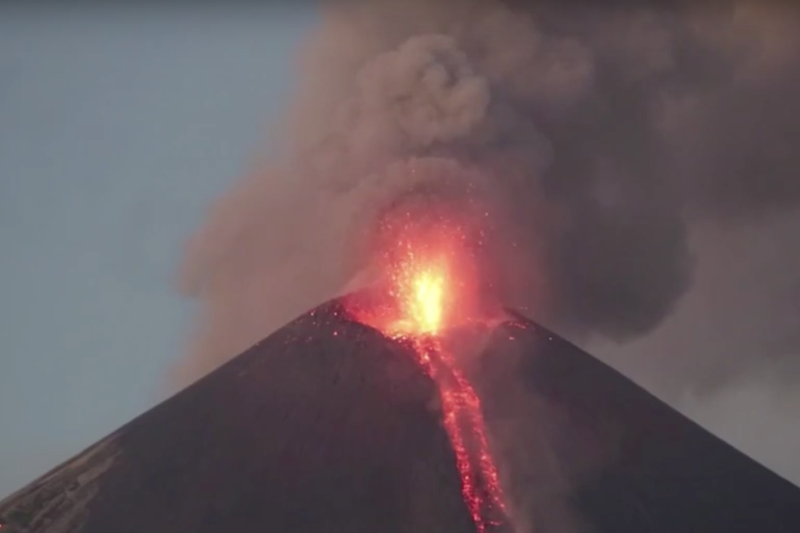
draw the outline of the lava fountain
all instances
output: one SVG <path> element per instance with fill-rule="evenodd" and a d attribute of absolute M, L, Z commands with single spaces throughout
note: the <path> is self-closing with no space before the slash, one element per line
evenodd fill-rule
<path fill-rule="evenodd" d="M 376 328 L 387 336 L 411 346 L 422 369 L 437 384 L 443 415 L 443 422 L 453 448 L 460 478 L 463 498 L 478 532 L 487 533 L 506 522 L 505 507 L 497 469 L 489 447 L 480 399 L 459 365 L 454 353 L 445 346 L 444 337 L 447 330 L 481 318 L 477 313 L 475 275 L 464 232 L 461 227 L 441 220 L 432 226 L 420 228 L 411 219 L 388 225 L 391 237 L 381 256 L 383 273 L 388 278 L 382 304 L 360 307 L 353 313 L 357 320 Z"/>

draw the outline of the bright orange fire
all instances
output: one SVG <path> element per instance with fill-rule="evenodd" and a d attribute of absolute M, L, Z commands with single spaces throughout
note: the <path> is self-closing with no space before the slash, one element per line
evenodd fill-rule
<path fill-rule="evenodd" d="M 436 333 L 440 330 L 442 319 L 442 293 L 445 280 L 440 273 L 433 271 L 423 271 L 413 281 L 414 300 L 410 310 L 411 315 L 417 323 L 420 332 Z"/>
<path fill-rule="evenodd" d="M 386 326 L 392 337 L 432 334 L 438 334 L 441 330 L 448 312 L 445 296 L 448 292 L 449 270 L 446 258 L 426 259 L 411 255 L 407 260 L 395 266 L 396 270 L 392 274 L 392 296 L 397 307 L 397 317 Z"/>
<path fill-rule="evenodd" d="M 415 240 L 401 240 L 386 265 L 390 279 L 391 311 L 366 315 L 361 311 L 359 318 L 392 338 L 409 342 L 414 349 L 421 367 L 437 384 L 442 405 L 444 424 L 455 453 L 456 464 L 461 480 L 463 498 L 479 533 L 488 533 L 504 516 L 505 509 L 497 469 L 489 449 L 480 400 L 474 389 L 462 372 L 455 357 L 444 347 L 443 335 L 448 328 L 458 325 L 466 318 L 464 310 L 469 301 L 466 294 L 469 283 L 457 277 L 460 273 L 466 275 L 464 264 L 468 254 L 463 253 L 457 233 L 442 230 L 434 237 L 415 236 Z"/>

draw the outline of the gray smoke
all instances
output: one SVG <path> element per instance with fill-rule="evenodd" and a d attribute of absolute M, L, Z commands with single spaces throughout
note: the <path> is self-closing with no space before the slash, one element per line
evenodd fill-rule
<path fill-rule="evenodd" d="M 446 190 L 477 190 L 486 203 L 494 233 L 486 260 L 505 303 L 523 308 L 571 338 L 591 343 L 629 341 L 653 331 L 674 313 L 692 284 L 696 266 L 708 262 L 696 233 L 765 226 L 775 217 L 791 213 L 800 201 L 800 98 L 800 12 L 788 4 L 750 1 L 619 3 L 539 2 L 522 5 L 486 0 L 381 0 L 325 3 L 322 20 L 301 53 L 298 91 L 279 133 L 281 151 L 217 202 L 189 248 L 182 277 L 185 290 L 202 301 L 201 322 L 193 347 L 175 373 L 180 385 L 196 379 L 301 312 L 343 290 L 365 263 L 358 244 L 372 217 L 394 198 L 426 183 L 448 183 Z M 717 356 L 685 362 L 675 381 L 649 379 L 670 365 L 658 345 L 649 344 L 651 366 L 641 375 L 665 396 L 679 397 L 675 382 L 697 393 L 708 383 L 733 379 L 765 355 L 757 350 L 729 358 Z M 770 323 L 761 320 L 758 339 L 770 337 Z M 797 352 L 799 338 L 781 353 L 784 359 Z M 702 379 L 692 379 L 694 368 L 702 368 Z"/>

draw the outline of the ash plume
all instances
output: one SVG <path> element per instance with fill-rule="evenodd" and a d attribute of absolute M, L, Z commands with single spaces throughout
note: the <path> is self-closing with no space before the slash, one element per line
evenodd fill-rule
<path fill-rule="evenodd" d="M 643 337 L 670 316 L 693 282 L 695 251 L 690 238 L 695 227 L 734 227 L 757 224 L 776 214 L 793 211 L 800 201 L 800 152 L 795 149 L 800 137 L 800 13 L 787 3 L 740 1 L 710 3 L 654 2 L 609 4 L 540 2 L 522 4 L 480 0 L 382 0 L 329 2 L 322 5 L 322 19 L 300 54 L 297 94 L 279 131 L 280 149 L 215 204 L 188 249 L 182 274 L 183 290 L 201 301 L 201 316 L 191 350 L 174 372 L 178 386 L 195 380 L 299 313 L 347 287 L 368 262 L 362 246 L 376 215 L 399 198 L 433 186 L 439 198 L 480 197 L 491 231 L 483 258 L 492 283 L 508 305 L 522 308 L 572 338 L 626 341 Z"/>

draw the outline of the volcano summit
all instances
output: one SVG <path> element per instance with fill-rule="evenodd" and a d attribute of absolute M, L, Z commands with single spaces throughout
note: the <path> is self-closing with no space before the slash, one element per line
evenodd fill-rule
<path fill-rule="evenodd" d="M 442 413 L 446 411 L 435 382 L 418 364 L 412 347 L 352 319 L 346 298 L 332 301 L 302 316 L 246 352 L 0 503 L 2 533 L 241 533 L 390 532 L 473 533 L 477 527 L 462 493 L 462 477 Z M 552 533 L 566 531 L 627 532 L 790 533 L 800 532 L 800 490 L 683 417 L 616 372 L 564 340 L 518 315 L 487 330 L 475 356 L 464 365 L 464 374 L 475 385 L 509 509 L 509 522 L 498 527 L 524 533 Z"/>

